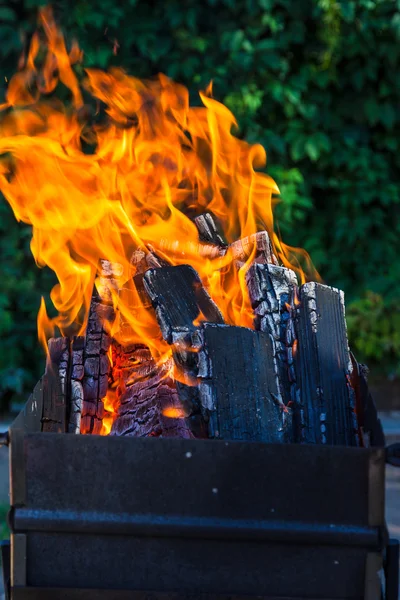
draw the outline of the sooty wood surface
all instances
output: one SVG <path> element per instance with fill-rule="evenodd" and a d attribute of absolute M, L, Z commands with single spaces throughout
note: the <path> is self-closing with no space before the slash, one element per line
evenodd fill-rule
<path fill-rule="evenodd" d="M 246 328 L 223 325 L 205 324 L 202 332 L 203 346 L 199 353 L 202 367 L 199 371 L 200 384 L 199 391 L 201 403 L 210 411 L 209 436 L 222 439 L 262 441 L 275 443 L 289 441 L 291 428 L 289 414 L 281 399 L 271 338 L 267 333 L 254 331 Z"/>
<path fill-rule="evenodd" d="M 343 292 L 331 287 L 315 283 L 306 283 L 300 290 L 300 306 L 297 311 L 296 325 L 298 344 L 298 349 L 295 359 L 297 394 L 295 405 L 295 419 L 296 440 L 310 443 L 352 445 L 358 445 L 357 426 L 354 408 L 354 392 L 350 384 L 350 375 L 352 368 L 348 347 L 344 309 L 344 299 Z"/>
<path fill-rule="evenodd" d="M 294 300 L 297 288 L 297 281 L 295 273 L 287 268 L 270 264 L 262 264 L 254 263 L 249 269 L 246 275 L 246 279 L 254 315 L 254 327 L 271 335 L 278 368 L 278 374 L 281 393 L 284 402 L 287 406 L 291 402 L 292 396 L 291 390 L 295 377 L 293 362 L 293 350 L 295 346 L 295 333 L 292 315 L 293 314 Z"/>
<path fill-rule="evenodd" d="M 174 342 L 174 332 L 188 332 L 196 330 L 193 321 L 202 313 L 207 321 L 223 323 L 223 318 L 218 308 L 204 289 L 200 279 L 195 270 L 186 264 L 174 267 L 165 267 L 157 269 L 151 269 L 146 272 L 143 279 L 145 288 L 152 302 L 164 338 L 169 344 Z"/>
<path fill-rule="evenodd" d="M 66 412 L 66 395 L 62 388 L 58 372 L 58 368 L 47 368 L 42 380 L 43 413 L 42 414 L 42 432 L 65 433 L 67 425 Z"/>

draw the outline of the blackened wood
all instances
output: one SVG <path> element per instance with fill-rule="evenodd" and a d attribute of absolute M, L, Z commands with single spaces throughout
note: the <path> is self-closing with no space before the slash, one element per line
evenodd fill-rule
<path fill-rule="evenodd" d="M 63 433 L 67 432 L 67 412 L 66 389 L 66 379 L 69 353 L 68 348 L 69 338 L 49 339 L 49 350 L 45 373 L 42 379 L 43 413 L 42 414 L 42 432 Z"/>
<path fill-rule="evenodd" d="M 79 337 L 75 337 L 72 342 L 72 367 L 71 378 L 78 381 L 82 380 L 84 375 L 83 356 L 84 349 L 85 343 L 85 339 L 83 335 Z"/>
<path fill-rule="evenodd" d="M 108 387 L 109 361 L 107 354 L 111 341 L 107 328 L 112 322 L 115 317 L 115 313 L 111 301 L 113 294 L 117 294 L 123 270 L 122 265 L 101 259 L 99 268 L 100 276 L 103 280 L 98 288 L 94 287 L 89 313 L 85 342 L 82 355 L 83 376 L 81 380 L 83 393 L 81 424 L 81 433 L 99 434 L 101 430 L 104 411 L 103 400 L 107 393 Z M 81 369 L 77 368 L 77 375 L 81 373 Z"/>
<path fill-rule="evenodd" d="M 210 213 L 205 213 L 194 218 L 194 222 L 197 228 L 199 233 L 199 237 L 200 241 L 213 244 L 217 246 L 223 247 L 227 247 L 228 245 L 223 233 L 220 225 L 217 219 Z"/>
<path fill-rule="evenodd" d="M 297 281 L 295 273 L 287 268 L 269 264 L 262 264 L 254 263 L 246 273 L 246 281 L 255 318 L 254 323 L 255 329 L 269 333 L 272 337 L 272 342 L 277 363 L 279 384 L 283 400 L 287 406 L 291 401 L 293 394 L 292 388 L 295 380 L 295 374 L 293 364 L 293 357 L 296 347 L 295 333 L 292 315 L 295 297 L 297 293 Z"/>
<path fill-rule="evenodd" d="M 204 289 L 200 279 L 195 270 L 186 264 L 174 267 L 165 267 L 158 269 L 150 269 L 144 275 L 143 279 L 145 289 L 151 300 L 164 339 L 169 343 L 175 343 L 174 334 L 188 333 L 195 330 L 194 322 L 202 312 L 205 320 L 216 323 L 222 323 L 223 319 L 220 311 Z"/>
<path fill-rule="evenodd" d="M 300 304 L 297 310 L 296 324 L 298 347 L 294 361 L 296 374 L 297 395 L 294 410 L 296 441 L 333 445 L 338 444 L 350 446 L 358 445 L 357 424 L 354 408 L 355 402 L 354 392 L 350 382 L 352 367 L 348 346 L 344 309 L 344 296 L 342 291 L 316 283 L 307 283 L 300 288 Z"/>
<path fill-rule="evenodd" d="M 240 327 L 204 324 L 201 334 L 203 339 L 202 348 L 199 352 L 199 394 L 203 406 L 209 413 L 209 437 L 227 440 L 246 440 L 279 443 L 290 440 L 291 432 L 290 413 L 283 403 L 280 395 L 272 343 L 269 334 Z"/>

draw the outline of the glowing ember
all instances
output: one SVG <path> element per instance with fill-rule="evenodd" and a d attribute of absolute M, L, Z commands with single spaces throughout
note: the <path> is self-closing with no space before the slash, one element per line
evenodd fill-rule
<path fill-rule="evenodd" d="M 137 268 L 130 258 L 140 250 L 145 257 L 151 251 L 171 265 L 187 263 L 194 267 L 223 314 L 226 323 L 252 327 L 252 315 L 244 276 L 256 250 L 251 250 L 245 264 L 239 270 L 234 261 L 234 250 L 230 248 L 224 256 L 209 253 L 206 244 L 199 243 L 197 230 L 191 218 L 208 210 L 220 220 L 226 238 L 230 244 L 263 229 L 269 232 L 275 253 L 283 264 L 301 273 L 296 258 L 300 252 L 281 243 L 273 232 L 272 196 L 280 191 L 269 175 L 254 171 L 265 166 L 267 153 L 260 145 L 250 145 L 230 133 L 237 123 L 230 111 L 211 97 L 211 86 L 200 95 L 203 107 L 190 107 L 187 89 L 161 74 L 153 81 L 141 81 L 114 67 L 108 72 L 86 68 L 86 79 L 80 83 L 73 67 L 83 56 L 76 44 L 68 51 L 62 34 L 55 24 L 50 9 L 43 9 L 38 16 L 43 33 L 33 35 L 29 53 L 20 71 L 10 80 L 0 123 L 0 187 L 18 219 L 33 225 L 32 252 L 39 267 L 47 264 L 56 274 L 59 282 L 52 291 L 51 299 L 59 315 L 49 319 L 43 299 L 38 316 L 39 338 L 45 343 L 57 327 L 63 335 L 84 333 L 90 299 L 100 257 L 121 264 L 120 283 L 129 297 L 129 304 L 112 288 L 108 289 L 118 317 L 112 327 L 112 335 L 118 342 L 121 323 L 129 327 L 131 342 L 147 345 L 158 363 L 170 356 L 170 349 L 161 338 L 153 318 L 143 305 L 132 280 Z M 91 95 L 94 107 L 105 106 L 104 117 L 98 113 L 99 122 L 94 123 L 90 116 L 95 111 L 83 103 L 83 88 Z M 59 81 L 70 91 L 70 101 L 64 104 L 52 95 Z"/>
<path fill-rule="evenodd" d="M 168 407 L 163 410 L 163 416 L 170 418 L 184 418 L 187 416 L 184 410 L 180 408 L 174 407 Z"/>

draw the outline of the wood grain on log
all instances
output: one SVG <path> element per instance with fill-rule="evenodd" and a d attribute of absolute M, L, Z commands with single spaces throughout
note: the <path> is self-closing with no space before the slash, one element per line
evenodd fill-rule
<path fill-rule="evenodd" d="M 107 354 L 111 341 L 107 328 L 115 317 L 112 301 L 112 295 L 118 293 L 119 282 L 123 272 L 122 265 L 101 259 L 100 264 L 100 282 L 93 292 L 89 313 L 85 342 L 82 351 L 82 357 L 83 377 L 81 378 L 83 395 L 82 405 L 81 432 L 86 433 L 98 434 L 101 430 L 104 411 L 103 398 L 107 395 L 109 368 L 109 360 Z M 77 365 L 76 372 L 81 373 L 80 365 Z M 76 358 L 80 360 L 80 355 Z"/>
<path fill-rule="evenodd" d="M 295 379 L 295 374 L 293 364 L 293 354 L 296 348 L 295 332 L 292 315 L 294 310 L 294 301 L 297 294 L 297 279 L 295 273 L 287 268 L 269 264 L 255 264 L 251 266 L 246 274 L 246 280 L 255 317 L 254 322 L 255 329 L 269 333 L 271 337 L 278 368 L 278 376 L 281 393 L 285 405 L 289 405 L 293 399 L 293 386 Z"/>
<path fill-rule="evenodd" d="M 354 408 L 355 400 L 350 381 L 352 366 L 348 347 L 344 308 L 344 293 L 331 287 L 315 283 L 307 283 L 300 288 L 300 303 L 296 311 L 296 326 L 298 346 L 294 362 L 296 374 L 297 395 L 294 410 L 296 441 L 336 445 L 358 445 L 357 424 Z"/>

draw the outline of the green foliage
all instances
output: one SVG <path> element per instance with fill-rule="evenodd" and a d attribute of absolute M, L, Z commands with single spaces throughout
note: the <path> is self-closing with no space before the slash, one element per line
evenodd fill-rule
<path fill-rule="evenodd" d="M 103 67 L 120 64 L 137 77 L 150 77 L 161 71 L 190 87 L 192 101 L 198 102 L 197 91 L 214 80 L 214 95 L 233 110 L 240 124 L 239 134 L 250 141 L 263 143 L 268 152 L 268 168 L 282 190 L 282 201 L 276 207 L 277 225 L 286 243 L 306 248 L 326 281 L 345 290 L 348 300 L 364 314 L 363 326 L 368 343 L 350 327 L 356 350 L 375 360 L 400 359 L 399 345 L 381 345 L 368 322 L 368 306 L 361 299 L 366 289 L 385 297 L 385 307 L 400 294 L 399 236 L 400 232 L 400 188 L 397 181 L 400 170 L 400 67 L 400 3 L 394 0 L 189 0 L 144 1 L 128 0 L 120 4 L 114 0 L 59 0 L 55 2 L 56 15 L 70 38 L 77 37 L 85 52 L 85 65 Z M 34 332 L 40 289 L 49 289 L 49 275 L 36 270 L 28 251 L 28 229 L 13 222 L 7 208 L 0 204 L 2 265 L 4 270 L 0 295 L 0 327 L 3 341 L 0 368 L 0 382 L 6 372 L 9 384 L 15 390 L 37 376 L 43 363 L 41 353 L 31 354 L 37 346 Z M 22 40 L 35 27 L 37 6 L 44 3 L 40 0 L 11 0 L 0 2 L 1 95 L 16 68 Z M 397 323 L 394 310 L 378 314 L 392 333 Z"/>
<path fill-rule="evenodd" d="M 386 301 L 379 295 L 368 291 L 362 298 L 350 304 L 347 308 L 347 319 L 349 336 L 352 342 L 352 346 L 359 360 L 367 362 L 371 366 L 375 365 L 384 359 L 392 375 L 400 376 L 400 366 L 399 362 L 400 350 L 400 310 L 396 301 Z"/>

